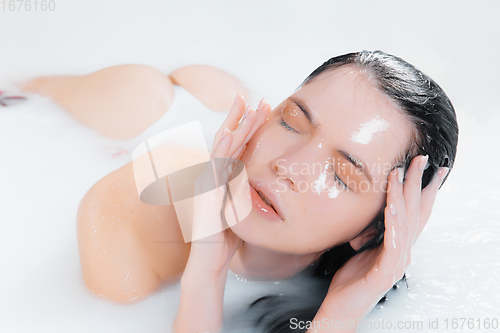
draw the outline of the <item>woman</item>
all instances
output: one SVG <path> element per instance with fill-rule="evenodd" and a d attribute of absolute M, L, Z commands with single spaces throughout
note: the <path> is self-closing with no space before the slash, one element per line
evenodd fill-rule
<path fill-rule="evenodd" d="M 212 158 L 239 158 L 245 165 L 252 197 L 252 211 L 245 219 L 230 228 L 202 240 L 184 244 L 172 206 L 148 206 L 140 203 L 134 184 L 130 163 L 101 180 L 88 191 L 79 208 L 78 233 L 82 268 L 87 285 L 96 293 L 121 301 L 143 297 L 182 271 L 180 304 L 174 327 L 175 332 L 217 331 L 222 323 L 222 299 L 228 269 L 249 278 L 280 279 L 290 277 L 319 261 L 322 272 L 332 275 L 327 293 L 313 313 L 314 320 L 323 323 L 349 323 L 365 316 L 392 285 L 402 277 L 411 260 L 411 248 L 429 218 L 436 193 L 454 162 L 458 137 L 458 128 L 453 106 L 439 86 L 427 76 L 399 58 L 380 52 L 363 51 L 330 59 L 312 73 L 296 92 L 273 110 L 263 100 L 256 110 L 246 106 L 241 94 L 237 96 L 227 118 L 215 137 Z M 334 331 L 333 325 L 322 325 L 313 331 Z M 143 121 L 138 128 L 129 127 L 128 132 L 138 133 L 148 123 Z M 223 223 L 220 216 L 211 213 L 212 223 Z M 355 331 L 353 325 L 340 325 L 344 331 Z M 161 100 L 154 104 L 168 108 L 168 101 Z M 66 98 L 66 109 L 72 109 L 72 98 Z M 269 330 L 286 326 L 275 321 Z M 170 242 L 157 244 L 158 234 Z M 117 222 L 117 216 L 127 216 L 126 221 Z M 223 193 L 215 198 L 222 205 Z M 290 318 L 279 318 L 289 326 Z M 159 115 L 153 112 L 150 121 Z"/>

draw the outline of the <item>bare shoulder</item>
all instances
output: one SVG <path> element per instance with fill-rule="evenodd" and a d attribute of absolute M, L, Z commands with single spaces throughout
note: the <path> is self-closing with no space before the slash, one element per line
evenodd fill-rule
<path fill-rule="evenodd" d="M 155 206 L 142 203 L 139 199 L 134 179 L 132 162 L 100 179 L 86 194 L 79 205 L 77 220 L 78 241 L 82 270 L 85 282 L 93 292 L 116 301 L 124 302 L 143 297 L 151 293 L 166 281 L 173 280 L 183 271 L 189 255 L 190 244 L 184 243 L 182 235 L 173 206 Z"/>
<path fill-rule="evenodd" d="M 248 91 L 236 77 L 224 71 L 214 67 L 206 65 L 189 65 L 178 69 L 172 72 L 169 76 L 174 84 L 182 86 L 192 94 L 206 106 L 215 111 L 228 111 L 234 102 L 234 98 L 238 92 L 247 98 Z"/>
<path fill-rule="evenodd" d="M 151 67 L 142 65 L 120 65 L 102 69 L 87 75 L 75 76 L 48 76 L 36 78 L 28 82 L 23 86 L 23 90 L 50 97 L 80 122 L 106 136 L 116 139 L 123 139 L 135 137 L 160 118 L 170 106 L 174 97 L 174 92 L 172 82 L 165 74 Z"/>

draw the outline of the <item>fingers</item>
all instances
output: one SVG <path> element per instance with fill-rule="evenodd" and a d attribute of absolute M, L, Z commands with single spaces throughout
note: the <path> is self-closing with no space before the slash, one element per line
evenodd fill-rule
<path fill-rule="evenodd" d="M 384 236 L 384 248 L 380 263 L 380 269 L 386 280 L 394 283 L 402 277 L 406 268 L 411 262 L 411 248 L 414 242 L 424 227 L 430 215 L 435 199 L 437 191 L 448 172 L 448 168 L 440 168 L 438 174 L 428 186 L 423 190 L 421 190 L 421 182 L 422 176 L 428 157 L 426 156 L 418 156 L 413 159 L 408 171 L 404 186 L 402 183 L 403 177 L 401 168 L 393 170 L 389 175 L 389 185 L 387 193 L 387 205 L 385 209 L 385 224 L 386 230 Z"/>
<path fill-rule="evenodd" d="M 421 183 L 423 172 L 428 160 L 428 155 L 424 156 L 420 156 L 414 157 L 407 172 L 407 175 L 404 186 L 404 198 L 406 205 L 406 211 L 408 219 L 408 225 L 409 229 L 408 238 L 408 242 L 410 249 L 413 244 L 414 239 L 417 233 L 418 226 L 418 222 L 420 218 Z"/>
<path fill-rule="evenodd" d="M 212 156 L 212 158 L 223 158 L 227 156 L 229 152 L 233 140 L 233 136 L 231 132 L 227 127 L 223 127 L 222 130 L 221 137 L 218 143 L 214 146 Z"/>
<path fill-rule="evenodd" d="M 402 276 L 406 267 L 408 228 L 404 198 L 403 193 L 403 186 L 401 181 L 402 177 L 398 176 L 398 170 L 396 169 L 389 174 L 389 187 L 387 195 L 387 205 L 385 209 L 385 224 L 386 230 L 384 236 L 384 254 L 381 259 L 381 270 L 390 276 L 386 277 L 393 283 L 399 280 Z"/>
<path fill-rule="evenodd" d="M 226 128 L 232 132 L 233 137 L 231 146 L 227 157 L 238 159 L 249 140 L 257 130 L 269 117 L 271 110 L 270 106 L 263 98 L 260 102 L 257 110 L 253 110 L 250 106 L 245 107 L 245 102 L 242 96 L 238 94 L 235 99 L 235 102 L 221 128 L 216 134 L 214 140 L 214 147 L 216 147 L 222 136 L 223 129 Z"/>
<path fill-rule="evenodd" d="M 224 122 L 222 127 L 226 127 L 231 131 L 233 131 L 237 127 L 240 120 L 246 108 L 246 103 L 242 95 L 238 93 L 235 97 L 234 103 L 230 110 L 228 116 Z"/>
<path fill-rule="evenodd" d="M 249 106 L 244 109 L 245 103 L 242 97 L 238 94 L 235 99 L 235 103 L 231 109 L 222 127 L 216 134 L 212 151 L 212 158 L 224 158 L 224 161 L 217 161 L 224 165 L 218 165 L 217 169 L 224 173 L 234 159 L 238 159 L 245 148 L 248 142 L 261 125 L 265 123 L 269 116 L 271 111 L 270 105 L 262 98 L 256 111 Z M 223 143 L 224 138 L 231 141 L 225 141 Z"/>
<path fill-rule="evenodd" d="M 233 140 L 230 152 L 230 157 L 234 156 L 237 150 L 242 146 L 246 139 L 246 138 L 254 126 L 257 119 L 257 111 L 252 109 L 249 105 L 246 109 L 240 122 L 236 128 L 233 132 L 234 140 Z"/>
<path fill-rule="evenodd" d="M 427 186 L 422 191 L 420 202 L 420 217 L 419 219 L 415 237 L 413 241 L 414 242 L 416 241 L 426 224 L 431 215 L 432 209 L 438 190 L 441 185 L 443 180 L 449 172 L 449 168 L 445 167 L 442 167 L 429 185 Z"/>
<path fill-rule="evenodd" d="M 219 178 L 221 180 L 227 166 L 225 165 L 220 165 L 221 161 L 226 164 L 228 159 L 226 158 L 229 152 L 233 138 L 232 133 L 227 128 L 223 127 L 220 141 L 213 148 L 211 159 L 212 163 L 207 164 L 207 169 L 203 173 L 203 179 L 207 178 L 207 180 L 215 178 L 216 185 L 219 186 Z"/>
<path fill-rule="evenodd" d="M 212 152 L 217 145 L 221 139 L 224 128 L 226 128 L 230 131 L 233 131 L 237 127 L 240 120 L 246 108 L 246 104 L 243 97 L 238 93 L 235 98 L 233 105 L 230 110 L 227 117 L 223 123 L 220 129 L 215 133 L 213 148 Z"/>
<path fill-rule="evenodd" d="M 263 99 L 262 99 L 257 109 L 252 116 L 253 118 L 246 122 L 244 118 L 236 130 L 238 137 L 239 141 L 232 142 L 236 148 L 231 157 L 236 159 L 240 156 L 246 145 L 251 138 L 254 134 L 267 120 L 271 112 L 271 108 L 269 104 Z"/>

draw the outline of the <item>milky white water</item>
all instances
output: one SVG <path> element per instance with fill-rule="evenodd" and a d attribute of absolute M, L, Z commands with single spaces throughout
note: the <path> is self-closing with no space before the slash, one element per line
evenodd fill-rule
<path fill-rule="evenodd" d="M 299 1 L 253 2 L 242 7 L 220 1 L 202 2 L 193 7 L 186 2 L 154 4 L 125 1 L 60 3 L 53 13 L 0 12 L 0 75 L 0 90 L 15 92 L 12 83 L 34 75 L 84 73 L 121 63 L 142 63 L 167 71 L 192 63 L 208 63 L 233 72 L 251 89 L 253 103 L 263 96 L 274 106 L 294 90 L 305 76 L 328 57 L 354 50 L 379 48 L 412 62 L 438 81 L 449 95 L 457 110 L 460 128 L 460 145 L 454 170 L 438 195 L 432 217 L 413 250 L 412 264 L 407 271 L 409 290 L 404 284 L 388 294 L 388 300 L 367 315 L 374 328 L 359 330 L 365 332 L 380 332 L 381 322 L 403 323 L 423 321 L 422 329 L 405 331 L 444 332 L 446 318 L 451 326 L 453 318 L 491 319 L 500 317 L 500 177 L 498 171 L 500 134 L 497 101 L 500 69 L 496 61 L 478 54 L 497 54 L 500 50 L 494 32 L 499 30 L 494 16 L 500 8 L 481 8 L 481 19 L 471 23 L 472 15 L 468 6 L 445 1 L 438 3 L 422 1 L 420 6 L 382 6 L 365 2 L 366 13 L 359 13 L 359 4 L 312 3 L 306 5 Z M 48 100 L 32 95 L 27 102 L 0 109 L 0 332 L 168 332 L 177 310 L 179 286 L 173 285 L 136 304 L 117 305 L 91 294 L 83 283 L 77 249 L 75 219 L 78 203 L 89 187 L 106 174 L 128 162 L 133 148 L 140 142 L 108 140 L 79 125 Z M 300 281 L 272 282 L 244 282 L 229 274 L 226 295 L 226 316 L 229 321 L 239 311 L 260 296 L 300 288 Z M 439 328 L 429 327 L 438 318 Z"/>

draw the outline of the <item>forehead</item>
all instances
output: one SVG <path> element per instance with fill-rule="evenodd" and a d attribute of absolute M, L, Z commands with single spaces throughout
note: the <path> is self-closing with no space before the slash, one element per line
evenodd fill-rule
<path fill-rule="evenodd" d="M 413 127 L 412 123 L 397 106 L 376 87 L 377 83 L 355 66 L 343 66 L 335 70 L 321 74 L 300 88 L 292 97 L 304 103 L 307 107 L 317 126 L 317 136 L 331 145 L 333 149 L 339 149 L 347 151 L 361 159 L 369 168 L 377 163 L 392 164 L 397 157 L 408 147 Z"/>

